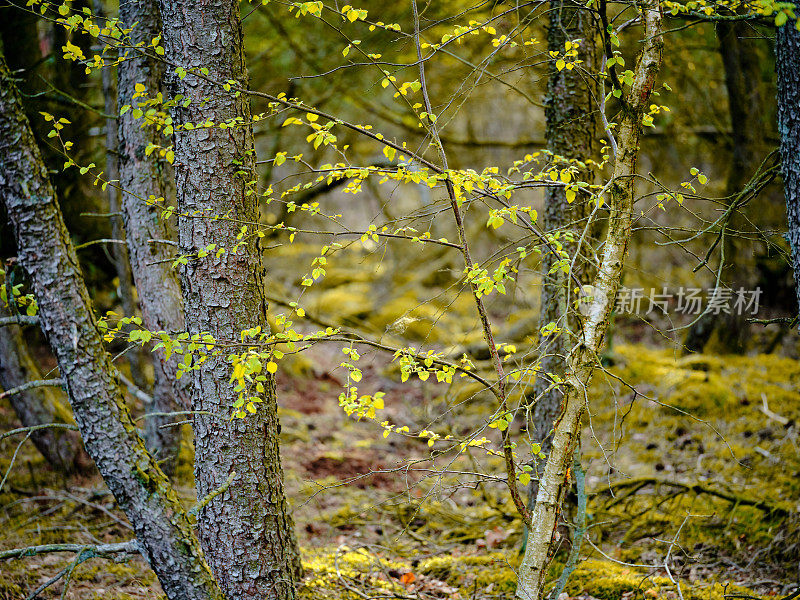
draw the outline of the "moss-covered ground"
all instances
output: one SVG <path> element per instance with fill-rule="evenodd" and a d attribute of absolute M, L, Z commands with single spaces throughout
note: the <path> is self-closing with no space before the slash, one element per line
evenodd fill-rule
<path fill-rule="evenodd" d="M 736 594 L 761 597 L 782 595 L 796 579 L 800 557 L 798 420 L 800 416 L 800 362 L 772 355 L 679 357 L 672 351 L 624 344 L 612 350 L 609 371 L 595 376 L 583 440 L 588 496 L 588 540 L 564 593 L 571 597 L 623 600 L 646 598 L 721 600 Z M 513 598 L 523 529 L 500 483 L 475 474 L 501 474 L 499 460 L 476 453 L 431 455 L 426 441 L 395 435 L 384 438 L 374 424 L 346 417 L 336 403 L 342 380 L 336 355 L 319 351 L 287 365 L 295 374 L 279 378 L 284 465 L 308 573 L 299 593 L 302 598 Z M 98 477 L 66 480 L 48 468 L 30 445 L 23 445 L 0 496 L 0 549 L 64 542 L 92 544 L 130 539 L 127 523 Z M 417 430 L 431 423 L 456 434 L 481 415 L 481 400 L 460 389 L 426 385 L 419 381 L 399 387 L 381 362 L 365 363 L 363 385 L 386 389 L 386 417 Z M 162 596 L 156 578 L 140 558 L 117 562 L 94 558 L 74 568 L 64 598 L 116 600 Z M 22 599 L 69 564 L 72 554 L 51 554 L 0 562 L 0 600 Z M 175 482 L 187 506 L 193 505 L 189 443 Z M 17 442 L 4 441 L 0 467 L 4 474 Z M 554 558 L 549 580 L 555 581 L 567 556 L 562 550 Z M 3 431 L 15 425 L 8 406 L 0 406 Z M 62 582 L 42 593 L 41 598 L 62 597 Z"/>

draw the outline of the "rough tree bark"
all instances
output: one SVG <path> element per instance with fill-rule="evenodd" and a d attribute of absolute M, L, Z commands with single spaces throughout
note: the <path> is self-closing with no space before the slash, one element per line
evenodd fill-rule
<path fill-rule="evenodd" d="M 800 253 L 800 32 L 796 29 L 794 21 L 790 19 L 788 23 L 778 29 L 776 48 L 778 127 L 780 138 L 780 149 L 788 225 L 788 238 L 792 251 L 792 265 L 794 270 L 798 307 L 800 307 Z"/>
<path fill-rule="evenodd" d="M 183 305 L 178 277 L 169 260 L 174 254 L 174 247 L 166 243 L 176 238 L 175 231 L 159 216 L 163 207 L 147 202 L 152 198 L 174 199 L 174 176 L 171 166 L 155 152 L 147 156 L 145 152 L 149 143 L 166 145 L 163 137 L 152 127 L 141 128 L 141 120 L 133 119 L 133 111 L 128 111 L 118 119 L 120 186 L 122 190 L 122 209 L 129 255 L 144 325 L 146 329 L 179 332 L 184 330 Z M 141 100 L 135 97 L 137 83 L 145 85 L 148 96 L 154 96 L 161 91 L 165 68 L 162 62 L 140 52 L 131 52 L 118 68 L 118 86 L 119 104 L 137 108 Z M 176 373 L 180 355 L 174 355 L 168 360 L 160 353 L 153 355 L 154 377 L 153 403 L 147 407 L 149 413 L 167 413 L 189 408 L 188 380 L 177 380 Z M 119 16 L 124 27 L 132 29 L 130 36 L 134 45 L 143 41 L 146 47 L 161 31 L 161 18 L 157 2 L 152 0 L 121 3 Z M 167 416 L 151 416 L 146 419 L 146 439 L 150 448 L 157 451 L 157 458 L 164 460 L 162 467 L 169 475 L 174 471 L 181 438 L 179 427 L 161 427 L 175 420 Z"/>
<path fill-rule="evenodd" d="M 580 424 L 588 399 L 588 384 L 597 363 L 620 281 L 631 230 L 633 207 L 633 190 L 642 124 L 642 114 L 649 100 L 662 59 L 662 14 L 657 0 L 650 0 L 640 6 L 644 24 L 644 43 L 634 71 L 633 83 L 624 95 L 625 102 L 617 131 L 617 149 L 613 173 L 608 186 L 609 217 L 599 269 L 593 281 L 594 295 L 588 306 L 578 341 L 568 354 L 562 408 L 554 429 L 552 448 L 544 469 L 531 519 L 532 527 L 519 573 L 517 597 L 526 600 L 540 600 L 542 593 L 557 516 L 567 482 L 568 470 L 581 429 Z"/>
<path fill-rule="evenodd" d="M 23 338 L 20 325 L 0 327 L 0 385 L 6 391 L 29 382 L 44 379 Z M 84 450 L 80 435 L 74 431 L 62 429 L 44 429 L 33 433 L 31 438 L 35 446 L 44 457 L 56 470 L 66 473 L 86 473 L 91 469 L 92 463 Z M 59 401 L 58 394 L 52 387 L 36 387 L 13 395 L 8 399 L 23 426 L 27 427 L 51 423 L 71 423 L 72 415 L 68 408 Z M 0 317 L 7 317 L 11 314 L 0 306 Z"/>
<path fill-rule="evenodd" d="M 42 58 L 37 27 L 38 17 L 10 1 L 7 6 L 0 7 L 0 39 L 8 57 L 9 67 L 20 80 L 20 84 L 29 98 L 24 107 L 27 116 L 39 117 L 38 110 L 48 110 L 46 102 L 37 96 L 43 92 L 44 85 L 37 77 L 35 71 Z M 0 385 L 7 390 L 33 380 L 41 380 L 42 376 L 27 347 L 20 327 L 13 326 L 0 329 Z M 32 439 L 38 450 L 52 466 L 67 473 L 85 472 L 91 468 L 91 461 L 85 453 L 78 432 L 61 429 L 46 429 L 33 433 Z M 69 422 L 72 418 L 69 410 L 59 401 L 58 394 L 51 388 L 41 386 L 10 397 L 10 402 L 23 426 L 30 426 L 56 422 Z M 12 235 L 4 236 L 7 223 L 0 223 L 0 253 L 10 256 L 16 252 Z M 38 127 L 35 131 L 36 139 L 46 139 L 47 131 L 44 127 L 44 119 L 38 118 L 35 122 Z M 50 165 L 56 164 L 56 157 L 50 156 Z"/>
<path fill-rule="evenodd" d="M 767 153 L 765 141 L 766 132 L 762 124 L 762 117 L 766 109 L 762 92 L 763 88 L 757 41 L 754 37 L 752 25 L 744 22 L 721 21 L 715 24 L 725 76 L 732 135 L 732 155 L 727 178 L 725 194 L 732 203 L 760 166 Z M 744 315 L 707 313 L 691 327 L 684 342 L 685 352 L 701 352 L 716 331 L 721 347 L 730 352 L 743 352 L 747 326 Z M 748 284 L 745 261 L 737 260 L 738 245 L 735 235 L 727 233 L 722 246 L 726 265 L 723 272 L 725 284 L 735 289 Z M 735 230 L 746 224 L 745 219 L 739 217 L 739 211 L 734 211 L 728 225 Z"/>
<path fill-rule="evenodd" d="M 567 41 L 581 40 L 579 57 L 583 62 L 580 68 L 558 70 L 552 64 L 549 76 L 545 111 L 547 148 L 554 154 L 566 158 L 584 161 L 595 156 L 597 147 L 596 99 L 590 74 L 596 73 L 596 30 L 593 13 L 580 3 L 572 0 L 552 0 L 549 6 L 548 51 L 563 53 Z M 552 252 L 544 252 L 540 268 L 542 275 L 539 328 L 553 322 L 567 328 L 569 276 L 561 271 L 549 273 L 553 266 L 560 258 Z M 574 202 L 568 204 L 564 187 L 546 187 L 543 216 L 543 229 L 550 233 L 572 231 L 579 237 L 589 212 L 589 206 L 585 195 L 581 193 Z M 552 440 L 551 434 L 563 397 L 560 388 L 547 389 L 551 382 L 548 376 L 538 376 L 532 391 L 531 439 L 541 444 L 543 454 L 548 455 Z M 542 373 L 554 373 L 561 377 L 565 371 L 570 339 L 566 334 L 556 334 L 543 339 L 541 358 Z M 576 176 L 578 180 L 590 182 L 593 174 L 590 169 L 581 169 Z M 531 479 L 530 492 L 531 500 L 535 499 L 538 489 L 538 476 Z M 580 259 L 576 263 L 579 273 L 574 273 L 580 280 L 584 274 Z M 571 254 L 577 250 L 566 242 L 566 247 Z"/>
<path fill-rule="evenodd" d="M 144 555 L 158 576 L 164 591 L 171 600 L 222 600 L 222 595 L 205 560 L 197 539 L 169 481 L 145 448 L 127 408 L 109 356 L 105 350 L 74 249 L 67 231 L 43 162 L 5 61 L 0 53 L 0 154 L 6 158 L 0 177 L 0 196 L 12 222 L 21 266 L 26 270 L 39 306 L 39 316 L 43 331 L 58 360 L 62 377 L 65 381 L 74 415 L 86 447 L 109 488 L 133 525 Z"/>
<path fill-rule="evenodd" d="M 239 6 L 237 0 L 160 0 L 166 55 L 171 63 L 188 71 L 208 68 L 207 79 L 190 73 L 183 79 L 175 76 L 173 94 L 180 94 L 191 103 L 175 109 L 175 155 L 180 253 L 193 256 L 213 242 L 226 249 L 226 253 L 190 260 L 181 273 L 187 328 L 191 334 L 207 332 L 231 344 L 240 341 L 240 331 L 260 326 L 267 330 L 264 275 L 258 238 L 251 234 L 245 247 L 232 251 L 243 223 L 258 222 L 257 195 L 247 195 L 248 182 L 256 180 L 253 137 L 248 96 L 225 92 L 217 82 L 236 81 L 243 89 L 247 87 Z M 200 497 L 219 487 L 235 471 L 235 479 L 227 492 L 213 499 L 198 516 L 200 537 L 209 560 L 229 600 L 294 598 L 300 566 L 293 524 L 284 493 L 278 442 L 278 421 L 274 379 L 269 379 L 264 403 L 259 404 L 257 413 L 242 419 L 229 420 L 237 395 L 230 383 L 231 368 L 224 356 L 210 357 L 192 373 L 192 409 L 209 413 L 194 416 L 196 459 L 194 472 Z M 224 129 L 216 127 L 181 130 L 182 124 L 210 121 L 216 123 L 239 118 L 242 124 Z M 222 220 L 188 215 L 226 215 Z"/>

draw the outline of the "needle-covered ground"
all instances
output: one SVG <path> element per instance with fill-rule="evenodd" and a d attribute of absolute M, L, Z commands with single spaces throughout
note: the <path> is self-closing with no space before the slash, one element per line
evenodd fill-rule
<path fill-rule="evenodd" d="M 718 600 L 743 594 L 760 597 L 785 595 L 797 579 L 800 558 L 798 422 L 800 418 L 800 362 L 775 355 L 678 357 L 673 351 L 636 346 L 615 346 L 607 373 L 598 372 L 592 386 L 593 400 L 583 436 L 588 501 L 587 532 L 580 560 L 564 591 L 568 596 L 612 600 L 643 598 Z M 307 571 L 301 592 L 302 598 L 433 598 L 472 599 L 513 597 L 523 531 L 504 490 L 500 460 L 479 451 L 452 453 L 415 436 L 384 435 L 375 422 L 347 417 L 337 403 L 342 381 L 341 354 L 321 347 L 285 366 L 293 373 L 279 378 L 284 466 Z M 22 446 L 0 495 L 0 550 L 52 543 L 94 544 L 131 539 L 131 529 L 98 477 L 65 480 L 46 466 L 30 444 Z M 461 388 L 418 381 L 399 386 L 392 370 L 378 357 L 364 361 L 363 390 L 385 390 L 385 406 L 378 417 L 417 431 L 428 429 L 459 436 L 485 416 L 487 399 Z M 155 577 L 140 558 L 118 562 L 96 558 L 73 567 L 64 593 L 64 578 L 41 594 L 41 598 L 121 600 L 162 596 Z M 72 563 L 73 554 L 49 554 L 0 562 L 0 600 L 23 599 Z M 187 443 L 176 483 L 188 508 L 194 501 L 190 478 L 191 449 Z M 18 439 L 4 440 L 0 468 L 5 474 Z M 550 572 L 553 583 L 566 559 L 567 541 L 563 540 Z M 3 432 L 17 425 L 7 405 L 1 405 L 0 422 Z"/>

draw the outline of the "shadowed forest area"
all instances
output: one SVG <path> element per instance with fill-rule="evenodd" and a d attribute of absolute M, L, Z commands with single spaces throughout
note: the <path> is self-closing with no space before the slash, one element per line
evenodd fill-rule
<path fill-rule="evenodd" d="M 0 600 L 293 600 L 297 599 L 792 600 L 800 594 L 800 293 L 795 282 L 800 263 L 800 24 L 794 3 L 769 0 L 402 0 L 395 2 L 180 0 L 0 0 Z"/>

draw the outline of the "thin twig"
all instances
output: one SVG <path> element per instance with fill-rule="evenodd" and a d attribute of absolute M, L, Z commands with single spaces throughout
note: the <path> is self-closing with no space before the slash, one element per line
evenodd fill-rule
<path fill-rule="evenodd" d="M 117 375 L 120 380 L 135 397 L 147 405 L 152 404 L 153 400 L 152 397 L 143 391 L 130 380 L 126 377 L 117 369 Z"/>
<path fill-rule="evenodd" d="M 94 240 L 75 246 L 75 250 L 79 250 L 93 245 L 100 244 L 108 243 L 117 244 L 127 245 L 127 241 L 123 240 L 106 238 L 102 239 Z"/>
<path fill-rule="evenodd" d="M 785 426 L 789 423 L 789 419 L 772 411 L 769 407 L 767 398 L 766 394 L 762 393 L 761 395 L 762 401 L 761 412 L 765 414 L 768 418 L 772 419 Z"/>
<path fill-rule="evenodd" d="M 675 580 L 672 574 L 669 566 L 669 562 L 673 548 L 677 545 L 677 541 L 683 528 L 687 522 L 691 515 L 687 514 L 683 520 L 676 533 L 668 548 L 663 565 L 670 580 L 676 587 L 680 600 L 684 600 L 681 587 L 680 582 Z"/>
<path fill-rule="evenodd" d="M 62 423 L 51 423 L 47 424 L 42 424 L 33 426 L 23 427 L 11 430 L 0 435 L 0 441 L 4 440 L 5 438 L 24 433 L 33 432 L 40 430 L 51 428 L 58 428 L 72 430 L 78 430 L 77 425 Z"/>
<path fill-rule="evenodd" d="M 133 527 L 127 522 L 123 520 L 113 513 L 110 510 L 103 506 L 95 503 L 90 502 L 81 498 L 68 493 L 64 494 L 64 496 L 69 499 L 104 513 L 105 514 L 119 525 L 133 531 Z"/>
<path fill-rule="evenodd" d="M 0 482 L 0 491 L 2 491 L 4 485 L 9 475 L 17 457 L 19 451 L 22 446 L 31 436 L 32 432 L 29 430 L 25 437 L 20 441 L 15 450 L 13 454 L 7 470 L 6 471 L 3 478 Z"/>
<path fill-rule="evenodd" d="M 499 402 L 501 412 L 504 416 L 509 413 L 505 388 L 505 372 L 497 348 L 486 308 L 476 285 L 473 281 L 471 287 L 487 345 L 497 374 L 497 386 L 490 388 Z M 502 445 L 507 477 L 507 483 L 512 500 L 524 523 L 529 526 L 531 522 L 530 512 L 523 501 L 519 491 L 512 443 L 509 438 L 511 427 L 504 429 L 502 436 Z M 445 182 L 458 234 L 465 266 L 468 272 L 473 270 L 474 264 L 471 257 L 461 210 L 452 180 L 448 177 Z M 414 39 L 417 53 L 422 96 L 425 108 L 429 115 L 434 115 L 428 91 L 425 74 L 425 65 L 422 55 L 420 39 L 420 23 L 416 0 L 411 1 L 414 20 Z M 447 172 L 449 168 L 446 154 L 438 133 L 436 122 L 432 119 L 427 127 L 437 148 L 443 171 Z"/>

